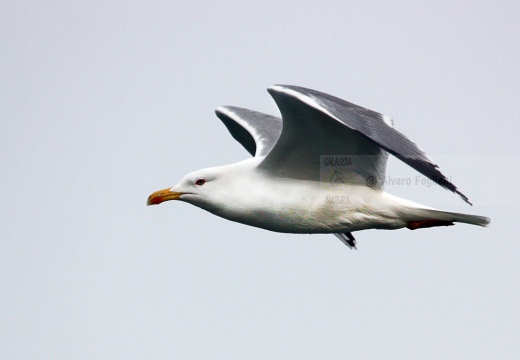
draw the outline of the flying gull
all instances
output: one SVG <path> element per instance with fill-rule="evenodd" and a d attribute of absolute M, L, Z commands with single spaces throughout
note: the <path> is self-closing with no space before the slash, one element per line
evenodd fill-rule
<path fill-rule="evenodd" d="M 491 220 L 486 217 L 438 210 L 391 195 L 383 191 L 387 159 L 390 153 L 429 179 L 457 195 L 470 204 L 468 198 L 440 172 L 439 168 L 427 154 L 407 137 L 393 128 L 393 122 L 389 117 L 321 92 L 297 86 L 275 85 L 267 89 L 280 109 L 282 118 L 232 106 L 219 107 L 215 112 L 232 135 L 253 157 L 233 164 L 195 171 L 185 176 L 177 185 L 151 194 L 148 199 L 148 206 L 171 200 L 185 201 L 226 219 L 273 231 L 287 233 L 332 233 L 352 249 L 356 244 L 353 232 L 368 229 L 397 229 L 405 227 L 412 230 L 437 226 L 450 226 L 457 222 L 483 226 L 487 226 Z"/>

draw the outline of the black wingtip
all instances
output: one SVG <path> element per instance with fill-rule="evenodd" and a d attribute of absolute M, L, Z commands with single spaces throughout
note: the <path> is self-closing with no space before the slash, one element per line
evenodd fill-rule
<path fill-rule="evenodd" d="M 350 249 L 357 250 L 356 245 L 356 240 L 352 234 L 351 232 L 344 232 L 346 233 L 342 233 L 345 235 L 347 239 L 341 238 L 340 239 L 345 243 L 343 244 L 347 245 Z"/>
<path fill-rule="evenodd" d="M 455 190 L 455 191 L 465 202 L 471 206 L 473 206 L 473 204 L 469 201 L 468 197 L 461 193 L 459 190 Z"/>

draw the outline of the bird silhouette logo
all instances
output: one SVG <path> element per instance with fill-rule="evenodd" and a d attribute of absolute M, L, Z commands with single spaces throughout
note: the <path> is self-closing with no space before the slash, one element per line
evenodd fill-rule
<path fill-rule="evenodd" d="M 329 184 L 329 190 L 339 190 L 347 186 L 347 180 L 345 176 L 342 171 L 336 170 L 334 170 L 330 177 L 328 182 Z"/>

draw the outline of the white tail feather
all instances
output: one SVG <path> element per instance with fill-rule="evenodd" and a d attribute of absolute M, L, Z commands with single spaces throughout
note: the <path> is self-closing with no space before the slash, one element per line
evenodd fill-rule
<path fill-rule="evenodd" d="M 416 208 L 411 211 L 407 217 L 410 217 L 409 221 L 426 220 L 436 220 L 449 221 L 481 226 L 486 227 L 490 224 L 490 219 L 486 217 L 482 216 L 467 214 L 451 212 L 444 211 L 432 209 L 426 209 Z"/>

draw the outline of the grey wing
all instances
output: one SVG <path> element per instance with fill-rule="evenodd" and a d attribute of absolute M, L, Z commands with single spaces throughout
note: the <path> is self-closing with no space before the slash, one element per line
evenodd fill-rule
<path fill-rule="evenodd" d="M 256 157 L 267 155 L 275 145 L 279 137 L 282 130 L 282 120 L 278 117 L 242 108 L 229 106 L 222 106 L 215 110 L 216 115 L 220 118 L 231 134 L 250 154 Z"/>
<path fill-rule="evenodd" d="M 388 154 L 384 149 L 362 134 L 337 121 L 325 110 L 297 93 L 281 86 L 275 86 L 268 90 L 274 98 L 281 112 L 283 120 L 283 127 L 281 135 L 274 148 L 259 166 L 259 169 L 266 171 L 272 176 L 322 182 L 333 188 L 337 186 L 350 185 L 370 186 L 375 189 L 379 189 L 383 186 Z M 373 117 L 370 121 L 383 123 L 390 120 Z"/>
<path fill-rule="evenodd" d="M 314 121 L 320 120 L 321 125 L 311 124 L 315 128 L 335 128 L 339 130 L 342 126 L 355 134 L 358 142 L 360 136 L 374 146 L 379 147 L 392 154 L 419 172 L 441 186 L 457 194 L 465 201 L 470 204 L 468 198 L 459 191 L 440 171 L 438 167 L 429 156 L 406 136 L 391 127 L 392 122 L 389 117 L 348 102 L 333 96 L 313 90 L 295 86 L 275 85 L 268 89 L 281 111 L 284 123 L 284 130 L 279 140 L 280 147 L 276 146 L 271 153 L 274 161 L 277 157 L 283 157 L 284 143 L 289 143 L 293 136 L 288 132 L 293 131 L 303 122 L 308 124 L 311 120 L 306 118 L 314 115 Z M 327 141 L 316 137 L 308 142 Z"/>

